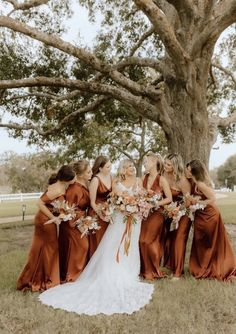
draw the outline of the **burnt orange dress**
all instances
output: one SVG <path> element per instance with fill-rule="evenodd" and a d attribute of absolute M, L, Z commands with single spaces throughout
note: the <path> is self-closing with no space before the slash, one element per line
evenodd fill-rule
<path fill-rule="evenodd" d="M 203 278 L 216 279 L 222 281 L 227 281 L 233 278 L 236 278 L 236 262 L 234 254 L 223 223 L 221 215 L 218 208 L 214 205 L 207 205 L 204 210 L 197 210 L 195 214 L 194 225 L 194 231 L 193 240 L 190 257 L 189 268 L 191 274 L 196 278 Z M 196 191 L 195 194 L 200 195 L 203 199 L 207 199 Z"/>
<path fill-rule="evenodd" d="M 35 217 L 34 223 L 35 225 L 34 235 L 32 245 L 28 257 L 28 261 L 18 279 L 17 284 L 17 289 L 23 291 L 30 290 L 33 292 L 46 290 L 60 283 L 59 270 L 59 261 L 58 246 L 57 229 L 55 223 L 44 225 L 49 219 L 43 212 L 39 210 Z M 49 199 L 46 194 L 42 194 L 41 200 L 44 201 L 48 209 L 52 212 L 53 208 L 51 204 L 52 200 Z"/>
<path fill-rule="evenodd" d="M 81 217 L 86 215 L 86 213 L 90 205 L 90 200 L 89 193 L 88 189 L 81 184 L 77 182 L 71 185 L 70 185 L 66 192 L 65 198 L 71 206 L 72 204 L 76 205 L 76 216 L 73 220 L 62 222 L 60 226 L 59 243 L 60 270 L 61 282 L 72 282 L 76 280 L 88 262 L 89 244 L 88 236 L 84 235 L 81 239 L 81 233 L 75 226 L 75 221 Z"/>
<path fill-rule="evenodd" d="M 177 230 L 169 231 L 171 219 L 166 219 L 166 235 L 165 239 L 164 260 L 164 266 L 168 267 L 172 272 L 174 277 L 180 277 L 184 272 L 184 266 L 186 249 L 189 233 L 191 226 L 191 222 L 187 215 L 181 217 L 179 222 L 179 226 Z M 182 193 L 174 189 L 171 189 L 172 194 L 174 202 L 182 202 Z"/>
<path fill-rule="evenodd" d="M 93 254 L 96 250 L 108 226 L 108 223 L 99 218 L 98 219 L 98 223 L 101 227 L 99 231 L 98 229 L 95 234 L 90 234 L 89 237 L 89 257 L 91 258 Z M 101 180 L 98 176 L 94 176 L 98 178 L 99 182 L 97 192 L 96 200 L 96 204 L 101 204 L 106 203 L 108 196 L 110 193 L 112 189 L 108 189 Z M 89 215 L 93 216 L 96 215 L 96 214 L 92 208 L 89 211 Z"/>
<path fill-rule="evenodd" d="M 160 264 L 163 251 L 163 238 L 164 218 L 162 214 L 162 210 L 161 208 L 151 213 L 146 220 L 142 221 L 140 237 L 139 242 L 140 247 L 141 269 L 141 275 L 145 278 L 150 280 L 164 277 L 164 275 L 160 269 Z M 157 175 L 150 189 L 157 193 L 162 193 L 162 190 L 159 184 L 160 179 L 160 175 Z M 149 175 L 147 174 L 143 181 L 143 187 L 147 190 L 147 184 Z"/>

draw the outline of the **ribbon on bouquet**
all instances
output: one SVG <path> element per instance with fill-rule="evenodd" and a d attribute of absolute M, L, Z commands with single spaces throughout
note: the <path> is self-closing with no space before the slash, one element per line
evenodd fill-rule
<path fill-rule="evenodd" d="M 119 256 L 120 248 L 124 240 L 124 253 L 127 257 L 129 253 L 130 242 L 131 244 L 131 239 L 132 227 L 134 218 L 132 215 L 128 215 L 126 218 L 126 225 L 125 230 L 122 236 L 117 252 L 116 256 L 116 260 L 119 264 Z"/>

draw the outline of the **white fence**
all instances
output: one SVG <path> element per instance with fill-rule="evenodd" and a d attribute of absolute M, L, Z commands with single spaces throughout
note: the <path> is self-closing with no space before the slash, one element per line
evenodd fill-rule
<path fill-rule="evenodd" d="M 32 199 L 37 199 L 43 194 L 41 193 L 19 193 L 15 194 L 1 194 L 0 197 L 0 204 L 3 201 L 21 201 L 21 202 L 25 200 Z"/>

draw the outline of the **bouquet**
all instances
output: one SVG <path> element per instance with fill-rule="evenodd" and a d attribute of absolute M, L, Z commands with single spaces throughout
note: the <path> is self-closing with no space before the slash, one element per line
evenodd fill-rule
<path fill-rule="evenodd" d="M 81 232 L 81 238 L 83 238 L 86 234 L 87 236 L 90 232 L 93 234 L 102 227 L 98 225 L 97 218 L 98 217 L 85 216 L 87 217 L 82 217 L 78 219 L 75 223 L 76 228 Z"/>
<path fill-rule="evenodd" d="M 132 227 L 133 224 L 137 223 L 137 218 L 144 219 L 148 217 L 150 210 L 157 206 L 156 204 L 157 200 L 153 198 L 153 195 L 148 197 L 148 192 L 140 190 L 132 195 L 128 194 L 126 191 L 118 193 L 111 192 L 108 201 L 109 206 L 112 208 L 112 211 L 117 210 L 124 214 L 124 218 L 123 221 L 126 225 L 125 230 L 121 239 L 119 247 L 117 253 L 116 257 L 116 261 L 119 262 L 119 253 L 121 245 L 124 240 L 124 252 L 126 256 L 128 256 L 131 239 Z"/>
<path fill-rule="evenodd" d="M 187 193 L 184 197 L 184 201 L 187 208 L 186 209 L 187 214 L 191 221 L 194 221 L 195 213 L 198 210 L 205 210 L 203 209 L 207 206 L 205 204 L 199 203 L 199 201 L 201 198 L 200 196 L 196 196 L 188 194 Z"/>
<path fill-rule="evenodd" d="M 51 204 L 53 207 L 53 208 L 52 212 L 58 214 L 58 216 L 49 220 L 48 221 L 43 224 L 45 225 L 55 223 L 58 221 L 58 217 L 61 221 L 68 221 L 74 219 L 76 216 L 76 206 L 75 204 L 71 205 L 66 201 L 64 200 L 55 200 L 51 202 Z M 59 227 L 57 223 L 57 235 L 59 235 Z"/>
<path fill-rule="evenodd" d="M 146 201 L 152 205 L 152 210 L 157 210 L 160 206 L 158 204 L 158 200 L 159 202 L 162 198 L 162 193 L 153 191 L 154 190 L 147 190 L 145 193 L 145 195 Z"/>
<path fill-rule="evenodd" d="M 113 206 L 111 205 L 107 202 L 103 203 L 101 203 L 97 205 L 98 209 L 98 216 L 103 220 L 106 222 L 111 223 L 113 223 L 112 215 L 114 212 Z"/>
<path fill-rule="evenodd" d="M 184 205 L 178 205 L 178 203 L 176 202 L 171 202 L 170 204 L 166 205 L 164 205 L 164 209 L 163 213 L 166 219 L 167 218 L 171 218 L 172 220 L 170 226 L 170 231 L 172 231 L 178 229 L 179 225 L 179 222 L 182 216 L 184 216 L 186 213 L 186 209 Z"/>

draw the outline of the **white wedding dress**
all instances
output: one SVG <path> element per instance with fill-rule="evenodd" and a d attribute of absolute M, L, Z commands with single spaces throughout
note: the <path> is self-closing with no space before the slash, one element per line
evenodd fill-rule
<path fill-rule="evenodd" d="M 131 242 L 128 256 L 124 254 L 124 244 L 121 245 L 119 255 L 119 264 L 116 260 L 117 251 L 126 226 L 123 222 L 124 215 L 117 211 L 113 215 L 114 223 L 109 225 L 97 249 L 84 270 L 75 282 L 59 285 L 46 291 L 39 295 L 39 300 L 44 304 L 80 314 L 94 315 L 102 313 L 108 315 L 116 313 L 125 313 L 130 314 L 138 310 L 150 302 L 154 288 L 153 284 L 143 283 L 139 281 L 140 264 L 139 245 L 139 239 L 141 224 L 140 219 L 132 227 Z M 121 191 L 128 191 L 131 195 L 133 190 L 119 183 L 118 186 Z"/>

